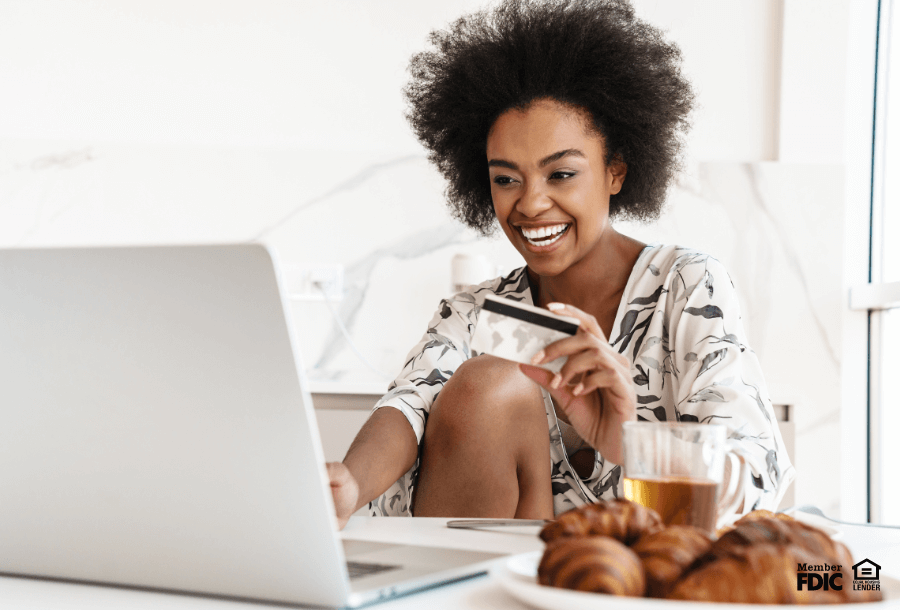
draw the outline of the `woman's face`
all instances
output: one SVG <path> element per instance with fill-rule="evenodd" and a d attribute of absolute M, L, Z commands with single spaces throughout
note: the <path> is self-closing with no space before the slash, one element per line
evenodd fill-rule
<path fill-rule="evenodd" d="M 620 191 L 625 175 L 625 164 L 605 164 L 605 149 L 602 137 L 589 130 L 589 118 L 586 112 L 551 100 L 539 100 L 524 110 L 508 110 L 498 118 L 487 136 L 487 151 L 493 204 L 500 226 L 533 271 L 542 276 L 554 276 L 566 270 L 596 248 L 608 224 L 609 198 Z"/>

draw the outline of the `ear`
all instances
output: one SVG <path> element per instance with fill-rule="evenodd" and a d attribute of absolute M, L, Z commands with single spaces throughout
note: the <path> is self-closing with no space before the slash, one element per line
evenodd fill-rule
<path fill-rule="evenodd" d="M 610 193 L 613 195 L 617 194 L 621 191 L 627 172 L 627 165 L 621 157 L 620 155 L 615 155 L 607 166 L 607 170 L 608 180 L 610 180 Z"/>

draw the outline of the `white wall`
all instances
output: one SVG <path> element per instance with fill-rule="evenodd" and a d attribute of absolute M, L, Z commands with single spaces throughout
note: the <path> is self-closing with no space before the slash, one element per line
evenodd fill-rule
<path fill-rule="evenodd" d="M 695 87 L 698 105 L 689 142 L 691 157 L 697 161 L 778 161 L 778 126 L 782 1 L 775 0 L 635 0 L 637 15 L 664 29 L 683 51 L 684 71 Z"/>
<path fill-rule="evenodd" d="M 5 138 L 115 141 L 340 150 L 419 151 L 401 116 L 401 90 L 408 55 L 422 44 L 431 26 L 445 22 L 475 3 L 465 0 L 436 3 L 401 0 L 390 2 L 265 0 L 261 1 L 96 0 L 5 0 L 0 3 L 0 80 L 5 86 L 0 105 L 0 135 Z"/>
<path fill-rule="evenodd" d="M 781 57 L 781 69 L 779 143 L 778 159 L 785 162 L 824 163 L 843 163 L 846 137 L 845 118 L 847 87 L 848 48 L 850 31 L 848 24 L 851 13 L 867 12 L 866 1 L 850 3 L 845 0 L 784 0 L 784 34 Z"/>
<path fill-rule="evenodd" d="M 0 4 L 0 78 L 5 92 L 0 101 L 0 136 L 6 139 L 86 140 L 365 151 L 420 152 L 402 117 L 402 87 L 409 55 L 425 47 L 428 32 L 485 3 L 474 0 L 453 0 L 444 2 L 335 0 L 328 3 L 290 0 L 251 2 L 112 0 L 3 0 Z M 684 51 L 685 70 L 697 87 L 700 106 L 690 150 L 698 160 L 773 160 L 777 154 L 776 129 L 780 3 L 776 0 L 640 0 L 637 13 L 667 30 Z"/>

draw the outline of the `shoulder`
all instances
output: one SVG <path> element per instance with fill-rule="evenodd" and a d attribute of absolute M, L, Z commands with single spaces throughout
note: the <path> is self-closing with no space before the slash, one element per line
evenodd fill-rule
<path fill-rule="evenodd" d="M 710 254 L 697 249 L 678 245 L 669 245 L 653 244 L 646 247 L 639 257 L 634 269 L 642 275 L 649 275 L 659 277 L 665 277 L 680 273 L 692 273 L 702 275 L 704 270 L 711 267 L 721 271 L 726 269 L 720 261 Z"/>
<path fill-rule="evenodd" d="M 476 285 L 469 286 L 464 290 L 447 299 L 453 302 L 463 302 L 480 308 L 488 294 L 528 303 L 532 303 L 530 285 L 526 271 L 526 267 L 520 267 L 503 276 L 491 279 Z"/>
<path fill-rule="evenodd" d="M 689 292 L 700 283 L 726 283 L 733 288 L 733 284 L 725 265 L 712 255 L 696 249 L 678 245 L 667 245 L 653 244 L 646 247 L 639 257 L 632 274 L 631 292 L 644 292 L 650 286 L 661 286 L 668 290 L 675 290 L 677 286 Z"/>
<path fill-rule="evenodd" d="M 724 309 L 738 311 L 738 300 L 734 284 L 725 266 L 717 258 L 699 250 L 682 246 L 653 244 L 647 247 L 639 257 L 622 299 L 628 309 L 640 309 L 655 305 L 669 321 L 679 318 L 683 311 L 720 312 Z"/>
<path fill-rule="evenodd" d="M 458 330 L 464 329 L 471 334 L 487 295 L 490 294 L 531 304 L 532 300 L 528 278 L 525 267 L 521 267 L 504 276 L 499 277 L 474 285 L 467 286 L 464 290 L 441 300 L 439 307 L 429 327 L 429 333 L 452 334 L 454 328 Z"/>

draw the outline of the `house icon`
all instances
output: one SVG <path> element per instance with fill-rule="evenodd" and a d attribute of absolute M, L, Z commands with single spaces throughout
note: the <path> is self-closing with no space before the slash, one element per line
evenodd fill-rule
<path fill-rule="evenodd" d="M 868 559 L 863 559 L 862 561 L 852 566 L 854 571 L 854 580 L 879 580 L 879 574 L 881 566 Z"/>

